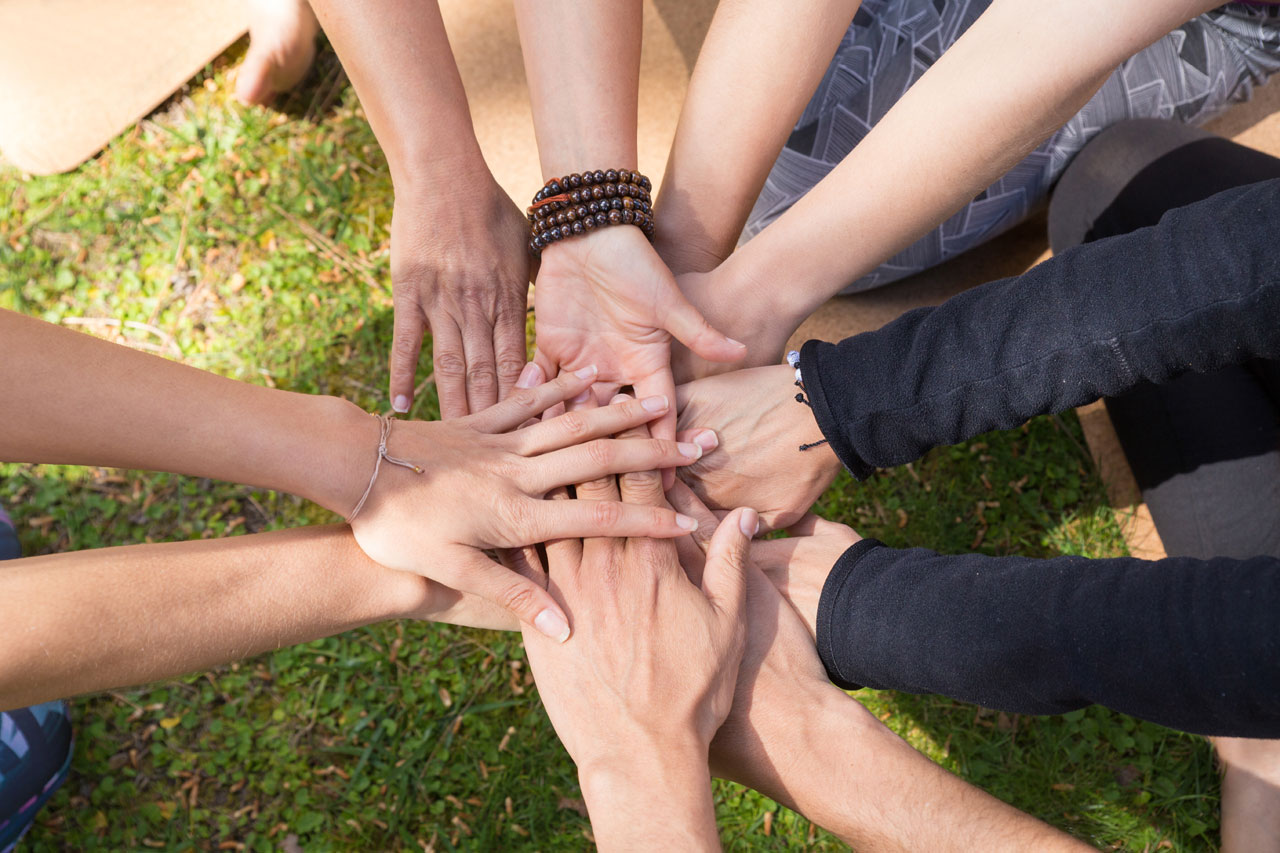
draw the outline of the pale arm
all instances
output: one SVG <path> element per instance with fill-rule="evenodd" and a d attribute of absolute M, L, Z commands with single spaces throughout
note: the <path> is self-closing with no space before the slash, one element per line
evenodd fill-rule
<path fill-rule="evenodd" d="M 779 3 L 768 0 L 721 0 L 692 74 L 664 177 L 656 221 L 658 251 L 675 274 L 712 270 L 732 252 L 748 215 L 778 155 L 828 65 L 862 0 L 819 0 Z"/>
<path fill-rule="evenodd" d="M 22 559 L 5 563 L 0 575 L 0 708 L 10 708 L 77 694 L 147 682 L 207 668 L 391 618 L 420 618 L 494 628 L 516 628 L 516 618 L 496 606 L 411 574 L 381 567 L 363 555 L 347 527 L 318 527 L 215 540 L 110 548 Z"/>
<path fill-rule="evenodd" d="M 705 298 L 721 306 L 717 311 L 703 306 L 713 320 L 733 306 L 751 306 L 738 314 L 748 331 L 762 325 L 772 328 L 765 342 L 748 359 L 752 364 L 772 361 L 791 331 L 821 303 L 944 220 L 1015 164 L 1076 112 L 1120 62 L 1189 18 L 1216 5 L 1205 0 L 1112 3 L 1057 0 L 1031 4 L 1008 0 L 996 0 L 971 28 L 928 70 L 851 153 L 795 206 L 712 273 L 716 285 L 705 289 Z"/>

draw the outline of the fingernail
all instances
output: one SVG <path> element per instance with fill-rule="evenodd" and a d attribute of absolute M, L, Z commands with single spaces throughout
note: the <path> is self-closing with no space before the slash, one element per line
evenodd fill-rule
<path fill-rule="evenodd" d="M 579 378 L 585 379 L 593 377 L 597 373 L 597 369 L 595 365 L 591 365 L 589 366 L 575 371 L 575 375 Z"/>
<path fill-rule="evenodd" d="M 571 402 L 576 404 L 586 402 L 591 396 L 593 392 L 591 388 L 587 388 L 572 399 Z"/>
<path fill-rule="evenodd" d="M 401 394 L 396 396 L 393 401 L 393 410 L 399 413 L 407 413 L 410 406 L 410 399 L 405 395 Z"/>
<path fill-rule="evenodd" d="M 627 395 L 623 394 L 616 394 L 610 401 L 610 405 L 617 405 L 628 401 L 631 398 Z"/>
<path fill-rule="evenodd" d="M 534 620 L 534 625 L 541 634 L 562 644 L 568 639 L 570 632 L 569 626 L 564 618 L 557 612 L 551 609 L 543 609 Z"/>
<path fill-rule="evenodd" d="M 684 530 L 691 531 L 696 530 L 698 526 L 697 520 L 682 514 L 677 514 L 676 519 L 677 526 Z"/>
<path fill-rule="evenodd" d="M 731 338 L 726 338 L 730 343 L 740 348 L 746 348 L 745 344 L 741 342 Z"/>
<path fill-rule="evenodd" d="M 677 446 L 680 453 L 687 458 L 696 459 L 700 458 L 703 452 L 702 448 L 697 443 L 679 442 Z"/>
<path fill-rule="evenodd" d="M 693 440 L 705 451 L 711 451 L 718 447 L 718 436 L 713 430 L 702 430 L 695 435 Z"/>
<path fill-rule="evenodd" d="M 668 407 L 668 402 L 667 397 L 662 395 L 645 398 L 641 401 L 641 405 L 644 410 L 653 413 L 658 413 L 666 411 Z"/>
<path fill-rule="evenodd" d="M 753 537 L 758 533 L 760 525 L 758 513 L 753 508 L 746 508 L 741 512 L 739 523 L 740 529 L 743 534 L 749 537 Z"/>
<path fill-rule="evenodd" d="M 525 365 L 516 383 L 516 388 L 526 389 L 534 387 L 540 383 L 542 378 L 542 369 L 536 364 L 531 362 Z"/>

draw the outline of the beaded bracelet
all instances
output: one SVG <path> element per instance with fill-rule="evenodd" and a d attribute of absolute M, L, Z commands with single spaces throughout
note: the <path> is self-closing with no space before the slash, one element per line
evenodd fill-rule
<path fill-rule="evenodd" d="M 531 226 L 530 252 L 537 257 L 545 247 L 559 240 L 582 234 L 601 227 L 630 224 L 637 225 L 651 242 L 655 235 L 650 180 L 639 172 L 610 169 L 571 175 L 550 181 L 535 195 L 527 213 Z"/>

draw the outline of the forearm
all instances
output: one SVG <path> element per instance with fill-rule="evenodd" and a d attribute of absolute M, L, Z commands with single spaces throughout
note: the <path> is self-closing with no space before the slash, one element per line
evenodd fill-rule
<path fill-rule="evenodd" d="M 1280 248 L 1272 236 L 1280 227 L 1279 180 L 1228 191 L 1167 214 L 1157 226 L 1081 246 L 1042 263 L 1024 275 L 975 288 L 938 307 L 914 310 L 879 330 L 850 338 L 837 345 L 811 341 L 803 348 L 800 366 L 818 424 L 843 462 L 859 477 L 874 469 L 909 462 L 934 447 L 956 443 L 992 429 L 1013 428 L 1035 415 L 1063 410 L 1124 391 L 1141 381 L 1162 382 L 1188 370 L 1203 372 L 1255 358 L 1280 359 Z"/>
<path fill-rule="evenodd" d="M 0 362 L 0 398 L 5 400 L 5 422 L 0 434 L 0 460 L 160 470 L 219 479 L 299 494 L 343 515 L 351 511 L 371 473 L 378 435 L 377 424 L 352 404 L 337 398 L 289 393 L 238 382 L 7 311 L 0 311 L 0 336 L 6 350 Z"/>
<path fill-rule="evenodd" d="M 472 125 L 467 99 L 436 0 L 384 0 L 373 6 L 348 0 L 314 0 L 312 5 L 353 84 L 386 157 L 397 189 L 405 189 L 425 180 L 439 190 L 461 173 L 487 171 Z"/>
<path fill-rule="evenodd" d="M 705 747 L 674 749 L 667 745 L 647 749 L 645 737 L 638 737 L 630 742 L 631 751 L 624 755 L 587 763 L 580 767 L 580 782 L 591 819 L 594 838 L 601 850 L 720 850 Z M 654 821 L 653 815 L 662 815 L 662 820 Z"/>
<path fill-rule="evenodd" d="M 1055 1 L 1031 4 L 1010 0 L 997 0 L 906 94 L 836 168 L 788 212 L 727 261 L 752 297 L 769 301 L 795 325 L 822 302 L 935 227 L 1017 163 L 1082 107 L 1118 64 L 1183 21 L 1217 4 L 1203 0 L 1116 3 Z"/>
<path fill-rule="evenodd" d="M 827 67 L 861 0 L 812 0 L 800 3 L 777 3 L 758 0 L 726 0 L 719 4 L 694 68 L 658 199 L 657 243 L 664 260 L 674 255 L 684 261 L 673 272 L 710 271 L 731 253 L 773 163 Z"/>
<path fill-rule="evenodd" d="M 0 574 L 0 622 L 4 635 L 0 655 L 0 707 L 9 708 L 76 694 L 142 683 L 206 668 L 390 618 L 409 615 L 428 606 L 430 585 L 424 578 L 380 567 L 363 555 L 346 526 L 310 528 L 215 540 L 111 548 L 22 559 L 6 563 Z"/>
<path fill-rule="evenodd" d="M 946 772 L 882 725 L 861 705 L 833 687 L 819 685 L 808 695 L 796 698 L 791 714 L 767 720 L 753 712 L 764 759 L 737 780 L 798 811 L 859 851 L 1082 850 L 1088 847 Z"/>
<path fill-rule="evenodd" d="M 636 0 L 582 3 L 575 0 L 516 0 L 515 7 L 531 100 L 540 159 L 545 179 L 560 177 L 586 169 L 637 169 L 636 139 L 642 3 Z"/>
<path fill-rule="evenodd" d="M 841 684 L 943 694 L 996 709 L 1033 714 L 1060 713 L 1095 703 L 1181 730 L 1231 736 L 1274 737 L 1280 734 L 1280 683 L 1275 662 L 1280 649 L 1273 618 L 1280 609 L 1280 560 L 1263 556 L 1247 560 L 1171 558 L 1165 560 L 993 557 L 973 554 L 945 556 L 921 549 L 893 550 L 864 539 L 840 558 L 824 586 L 816 618 L 818 650 L 830 674 Z"/>

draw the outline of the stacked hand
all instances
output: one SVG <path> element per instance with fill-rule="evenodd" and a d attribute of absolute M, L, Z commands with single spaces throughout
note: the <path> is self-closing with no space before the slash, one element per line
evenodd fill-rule
<path fill-rule="evenodd" d="M 552 723 L 577 765 L 598 841 L 603 845 L 633 836 L 632 825 L 654 804 L 675 802 L 688 820 L 671 820 L 671 825 L 700 828 L 696 836 L 662 837 L 668 828 L 659 824 L 645 842 L 661 849 L 709 847 L 716 841 L 707 763 L 708 744 L 730 710 L 737 671 L 745 643 L 743 561 L 758 518 L 750 508 L 730 512 L 707 539 L 706 567 L 695 585 L 681 569 L 675 543 L 647 538 L 566 540 L 547 544 L 549 591 L 571 616 L 574 638 L 561 646 L 525 629 L 526 650 Z M 581 482 L 577 488 L 578 499 L 617 501 L 637 509 L 668 511 L 657 471 Z M 648 430 L 641 427 L 626 432 L 621 443 L 645 443 Z M 651 792 L 654 803 L 637 800 L 637 791 Z M 626 407 L 627 399 L 598 411 Z"/>
<path fill-rule="evenodd" d="M 525 364 L 525 320 L 530 267 L 527 220 L 482 166 L 483 173 L 470 178 L 451 174 L 446 184 L 462 190 L 454 195 L 437 183 L 428 190 L 397 188 L 392 224 L 391 252 L 395 325 L 391 356 L 391 398 L 394 410 L 407 413 L 413 400 L 415 377 L 424 331 L 428 325 L 432 335 L 434 375 L 443 419 L 478 413 L 507 396 Z"/>
<path fill-rule="evenodd" d="M 808 406 L 796 400 L 793 369 L 783 365 L 737 371 L 680 385 L 676 394 L 680 436 L 695 441 L 698 427 L 713 430 L 719 440 L 717 449 L 678 473 L 713 510 L 743 505 L 757 507 L 766 529 L 784 528 L 799 519 L 828 487 L 839 471 L 840 462 L 826 443 L 802 451 L 799 447 L 821 441 L 822 435 Z"/>
<path fill-rule="evenodd" d="M 501 605 L 527 624 L 563 642 L 570 630 L 559 605 L 537 582 L 503 568 L 484 554 L 485 549 L 522 547 L 558 538 L 613 536 L 675 537 L 688 533 L 695 523 L 665 506 L 618 502 L 616 495 L 562 502 L 543 501 L 542 497 L 557 487 L 610 475 L 690 464 L 702 454 L 698 444 L 657 440 L 625 441 L 603 438 L 663 416 L 670 407 L 665 397 L 648 398 L 592 411 L 575 412 L 515 431 L 516 427 L 548 409 L 589 391 L 596 374 L 589 367 L 539 386 L 539 370 L 531 365 L 521 384 L 528 385 L 482 413 L 453 421 L 397 422 L 388 442 L 389 455 L 421 465 L 423 474 L 385 464 L 364 507 L 351 524 L 357 541 L 368 556 L 384 566 L 411 571 Z M 373 420 L 368 418 L 366 449 L 376 447 Z"/>
<path fill-rule="evenodd" d="M 598 364 L 605 398 L 621 385 L 632 384 L 639 396 L 662 395 L 674 399 L 674 383 L 671 365 L 671 340 L 673 336 L 700 357 L 715 362 L 735 362 L 745 355 L 746 347 L 715 330 L 682 294 L 674 278 L 637 227 L 611 227 L 556 243 L 544 250 L 535 290 L 537 362 L 548 374 Z M 675 437 L 675 410 L 654 423 L 653 434 L 662 439 Z"/>

